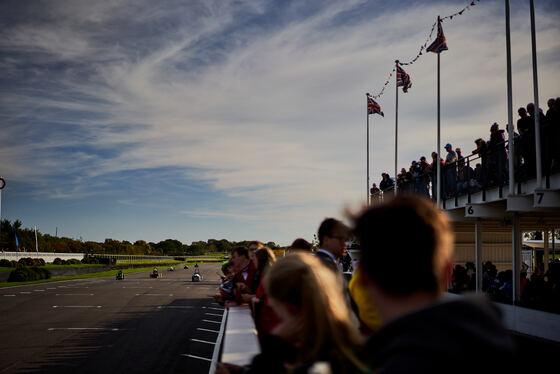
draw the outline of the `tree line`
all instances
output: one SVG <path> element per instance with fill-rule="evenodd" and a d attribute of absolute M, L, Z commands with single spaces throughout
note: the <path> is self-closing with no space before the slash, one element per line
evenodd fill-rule
<path fill-rule="evenodd" d="M 195 255 L 210 253 L 230 252 L 235 246 L 248 246 L 250 241 L 231 242 L 225 239 L 209 239 L 205 241 L 195 241 L 189 245 L 175 239 L 167 239 L 156 243 L 138 240 L 133 243 L 125 240 L 121 241 L 108 238 L 103 242 L 85 241 L 63 237 L 58 237 L 47 234 L 43 234 L 37 231 L 37 241 L 39 251 L 44 252 L 71 253 L 139 255 L 166 255 L 170 256 Z M 12 223 L 8 220 L 2 220 L 0 228 L 0 248 L 4 251 L 16 251 L 16 234 L 20 251 L 35 252 L 35 230 L 27 228 L 22 228 L 21 220 L 16 220 Z M 272 249 L 277 249 L 281 247 L 273 242 L 267 242 L 266 246 Z"/>

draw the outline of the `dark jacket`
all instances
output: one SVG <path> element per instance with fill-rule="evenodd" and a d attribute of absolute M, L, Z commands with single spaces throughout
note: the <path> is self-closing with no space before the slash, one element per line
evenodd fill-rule
<path fill-rule="evenodd" d="M 402 317 L 387 324 L 371 337 L 366 347 L 370 368 L 377 373 L 500 373 L 515 372 L 512 364 L 515 357 L 515 348 L 514 343 L 508 332 L 501 323 L 500 314 L 496 307 L 484 299 L 461 297 L 462 299 L 442 302 Z"/>

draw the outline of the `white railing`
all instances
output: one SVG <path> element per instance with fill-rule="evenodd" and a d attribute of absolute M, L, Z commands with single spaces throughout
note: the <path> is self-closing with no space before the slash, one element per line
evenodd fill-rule
<path fill-rule="evenodd" d="M 82 260 L 84 257 L 84 253 L 64 253 L 42 252 L 24 252 L 20 251 L 18 252 L 0 252 L 0 259 L 13 260 L 17 261 L 22 258 L 39 258 L 43 260 L 48 263 L 53 263 L 54 259 L 59 258 L 63 260 L 67 260 L 71 259 Z"/>

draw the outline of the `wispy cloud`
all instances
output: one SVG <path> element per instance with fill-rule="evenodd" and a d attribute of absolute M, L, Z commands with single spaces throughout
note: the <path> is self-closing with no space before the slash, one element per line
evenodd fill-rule
<path fill-rule="evenodd" d="M 173 168 L 178 185 L 196 181 L 221 198 L 229 198 L 229 208 L 221 209 L 222 201 L 204 200 L 209 206 L 198 206 L 178 200 L 175 210 L 191 217 L 228 217 L 250 221 L 256 216 L 260 225 L 275 226 L 285 234 L 298 231 L 292 221 L 303 220 L 307 231 L 325 216 L 338 214 L 344 202 L 356 202 L 365 196 L 365 93 L 381 88 L 396 59 L 413 59 L 438 14 L 452 13 L 465 2 L 405 3 L 395 10 L 380 2 L 353 1 L 280 5 L 270 1 L 218 2 L 53 1 L 43 10 L 20 4 L 12 25 L 3 29 L 1 68 L 6 72 L 1 99 L 4 138 L 0 139 L 0 154 L 4 176 L 38 187 L 47 182 L 54 187 L 45 198 L 83 198 L 107 190 L 95 187 L 94 181 L 137 170 L 152 170 L 155 176 L 162 169 Z M 490 122 L 505 124 L 505 47 L 502 5 L 490 1 L 473 8 L 469 13 L 444 24 L 450 50 L 442 54 L 443 139 L 468 150 L 474 138 L 487 135 Z M 435 149 L 435 57 L 428 54 L 408 69 L 414 85 L 408 94 L 400 96 L 399 168 Z M 558 6 L 546 4 L 550 9 L 539 8 L 539 53 L 542 94 L 558 96 L 558 58 Z M 530 102 L 532 90 L 527 28 L 529 15 L 514 1 L 513 23 L 515 106 Z M 390 85 L 380 101 L 386 116 L 372 118 L 372 180 L 393 166 L 394 88 Z M 248 207 L 259 214 L 246 214 Z"/>

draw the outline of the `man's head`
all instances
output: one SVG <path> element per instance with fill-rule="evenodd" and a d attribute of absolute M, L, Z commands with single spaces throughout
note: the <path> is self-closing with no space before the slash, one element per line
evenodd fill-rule
<path fill-rule="evenodd" d="M 238 246 L 240 247 L 235 247 L 232 251 L 231 261 L 232 261 L 234 266 L 238 269 L 240 269 L 246 266 L 249 261 L 249 252 L 247 248 L 246 247 Z"/>
<path fill-rule="evenodd" d="M 401 195 L 387 202 L 365 210 L 356 221 L 355 234 L 361 245 L 361 255 L 360 266 L 372 284 L 386 294 L 398 297 L 405 297 L 418 291 L 437 296 L 443 291 L 451 260 L 453 245 L 453 237 L 447 217 L 429 200 L 413 196 Z M 413 240 L 404 245 L 397 238 L 402 237 L 404 233 Z M 399 271 L 394 271 L 396 265 Z"/>
<path fill-rule="evenodd" d="M 333 254 L 337 258 L 341 257 L 346 246 L 346 242 L 348 239 L 350 234 L 349 229 L 345 224 L 340 221 L 333 218 L 326 218 L 321 224 L 318 231 L 319 247 Z"/>
<path fill-rule="evenodd" d="M 557 101 L 553 98 L 550 98 L 547 102 L 547 106 L 551 109 L 555 106 L 555 101 Z"/>
<path fill-rule="evenodd" d="M 453 150 L 452 145 L 448 143 L 448 144 L 445 145 L 445 148 L 447 152 L 452 152 Z"/>
<path fill-rule="evenodd" d="M 496 122 L 491 125 L 490 132 L 493 133 L 499 130 L 499 126 Z"/>
<path fill-rule="evenodd" d="M 533 116 L 533 115 L 535 111 L 535 107 L 533 103 L 529 103 L 528 105 L 527 103 L 527 111 L 529 114 L 529 115 Z"/>
<path fill-rule="evenodd" d="M 518 110 L 518 112 L 519 116 L 523 118 L 527 116 L 527 111 L 524 107 L 520 107 Z"/>

